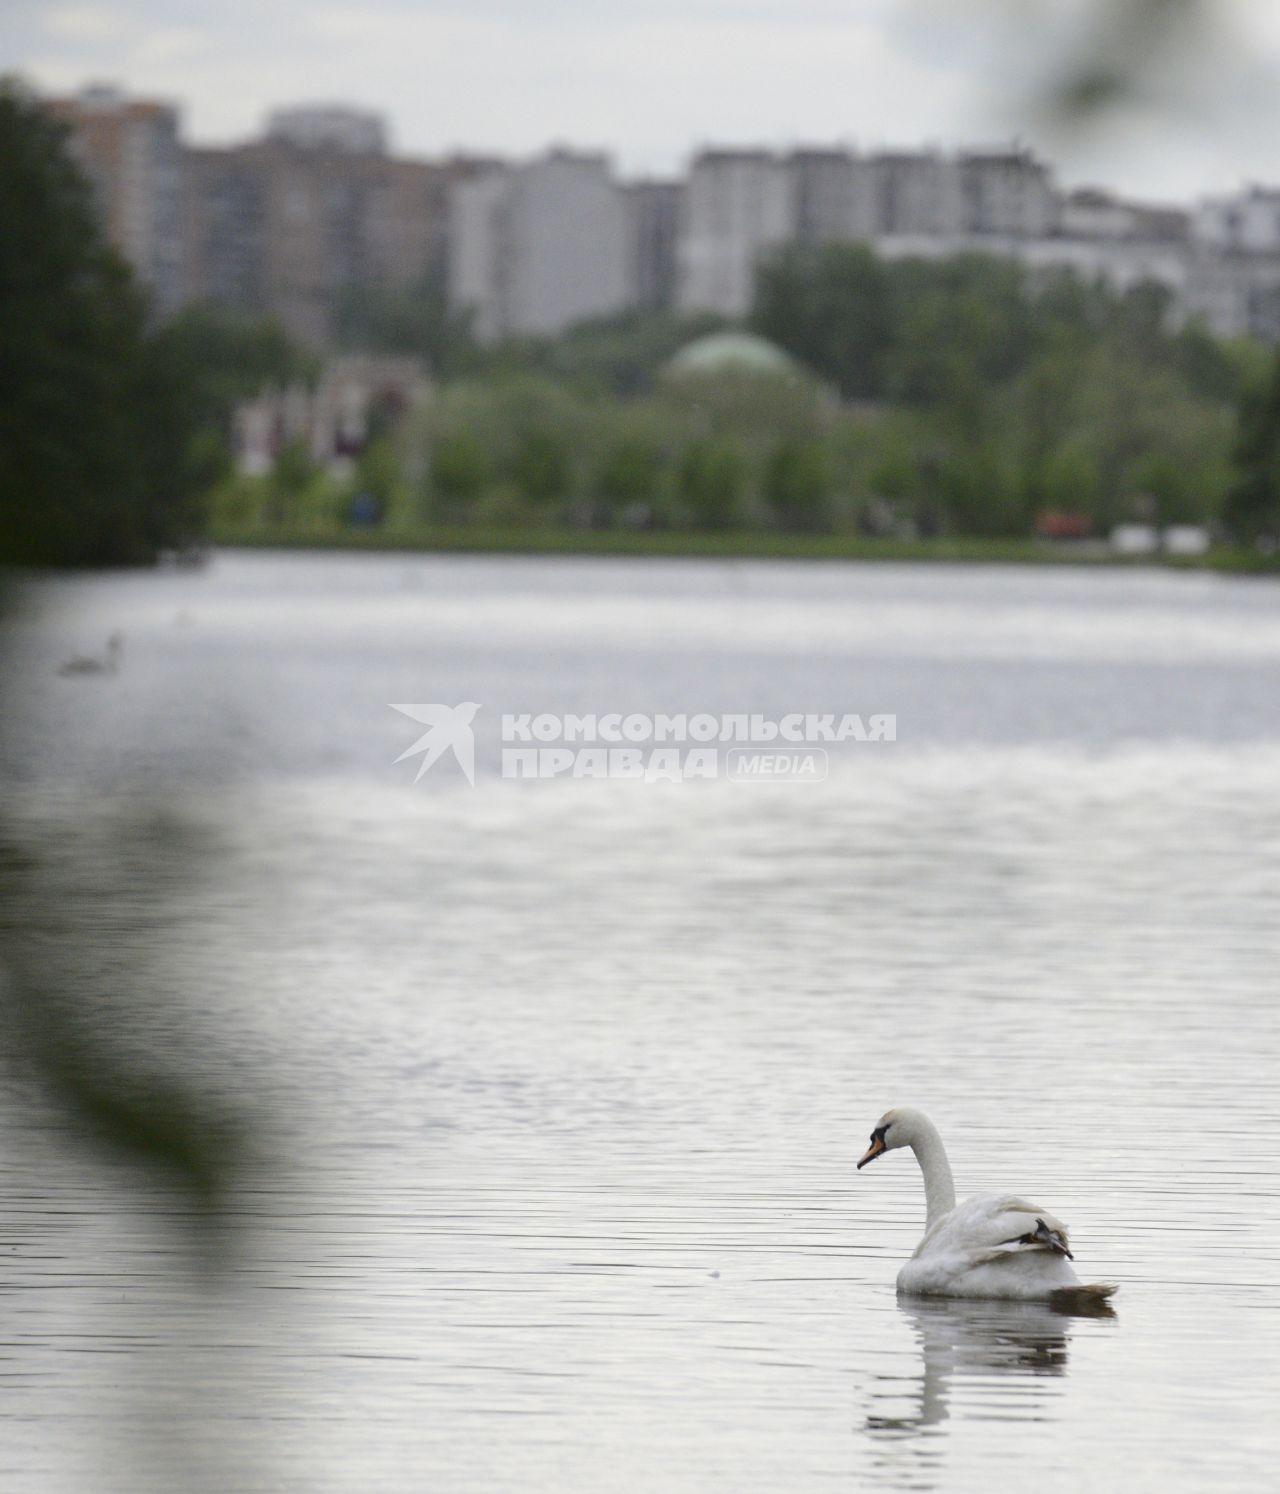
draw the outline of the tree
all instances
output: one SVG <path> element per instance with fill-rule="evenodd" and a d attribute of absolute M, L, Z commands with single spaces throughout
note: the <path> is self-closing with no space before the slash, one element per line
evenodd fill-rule
<path fill-rule="evenodd" d="M 471 430 L 444 431 L 435 441 L 430 450 L 430 480 L 433 496 L 448 506 L 465 506 L 478 497 L 490 481 L 492 474 L 490 461 L 483 445 Z"/>
<path fill-rule="evenodd" d="M 779 523 L 787 531 L 801 533 L 823 532 L 831 527 L 828 509 L 830 474 L 825 451 L 819 443 L 784 439 L 775 446 L 766 463 L 763 482 L 764 495 Z"/>
<path fill-rule="evenodd" d="M 28 564 L 75 564 L 145 560 L 170 534 L 162 508 L 147 491 L 136 457 L 138 388 L 145 308 L 125 265 L 104 243 L 96 221 L 89 186 L 66 152 L 64 131 L 10 82 L 0 87 L 0 314 L 0 557 Z"/>
<path fill-rule="evenodd" d="M 452 311 L 448 304 L 442 262 L 429 266 L 419 281 L 407 289 L 374 288 L 354 285 L 347 289 L 335 315 L 335 334 L 340 345 L 350 349 L 416 356 L 438 377 L 453 377 L 475 371 L 483 360 L 471 332 L 470 317 Z"/>
<path fill-rule="evenodd" d="M 276 525 L 286 525 L 298 522 L 306 499 L 315 484 L 318 472 L 305 442 L 295 437 L 281 448 L 276 458 L 270 480 L 270 517 Z"/>
<path fill-rule="evenodd" d="M 697 528 L 710 531 L 730 530 L 736 527 L 744 473 L 744 461 L 736 444 L 723 440 L 693 442 L 683 453 L 679 470 L 679 493 Z"/>
<path fill-rule="evenodd" d="M 1088 450 L 1078 443 L 1066 442 L 1052 449 L 1033 473 L 1035 496 L 1040 503 L 1051 510 L 1091 514 L 1096 506 L 1099 477 L 1096 463 Z"/>
<path fill-rule="evenodd" d="M 893 328 L 889 268 L 866 246 L 835 244 L 818 248 L 790 247 L 766 262 L 758 273 L 752 323 L 754 328 L 836 385 L 847 398 L 874 399 L 882 396 L 885 384 L 885 365 Z"/>
<path fill-rule="evenodd" d="M 1222 520 L 1235 538 L 1254 542 L 1263 537 L 1274 538 L 1280 535 L 1280 355 L 1278 351 L 1265 379 L 1249 388 L 1240 402 L 1235 450 L 1236 479 L 1226 496 Z"/>
<path fill-rule="evenodd" d="M 401 487 L 401 462 L 392 436 L 383 434 L 368 442 L 358 459 L 355 473 L 356 501 L 364 500 L 372 502 L 371 518 L 380 522 L 394 506 Z"/>
<path fill-rule="evenodd" d="M 566 496 L 569 485 L 569 454 L 566 446 L 559 434 L 550 430 L 536 428 L 525 432 L 518 444 L 512 461 L 511 476 L 523 496 L 531 502 L 541 504 Z"/>
<path fill-rule="evenodd" d="M 1011 476 L 997 449 L 988 442 L 950 455 L 942 464 L 940 478 L 942 503 L 953 528 L 961 534 L 984 536 L 1011 536 L 1026 533 L 1028 516 L 1024 506 L 1019 502 Z"/>
<path fill-rule="evenodd" d="M 282 381 L 298 372 L 301 361 L 279 330 L 195 310 L 156 330 L 148 327 L 146 298 L 101 234 L 88 184 L 67 152 L 65 131 L 12 83 L 0 84 L 0 409 L 0 557 L 27 564 L 88 565 L 150 562 L 163 548 L 189 545 L 205 532 L 204 495 L 228 467 L 231 405 L 270 377 Z"/>
<path fill-rule="evenodd" d="M 617 437 L 605 452 L 596 477 L 595 490 L 605 522 L 611 519 L 615 511 L 633 505 L 652 505 L 656 497 L 661 469 L 661 455 L 654 443 L 639 434 L 624 434 Z"/>

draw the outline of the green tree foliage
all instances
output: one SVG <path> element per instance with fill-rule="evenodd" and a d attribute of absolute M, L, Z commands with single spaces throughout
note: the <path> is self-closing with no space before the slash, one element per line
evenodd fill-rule
<path fill-rule="evenodd" d="M 393 504 L 401 483 L 401 465 L 394 441 L 390 435 L 384 434 L 368 442 L 356 463 L 355 484 L 358 493 L 367 494 L 375 500 L 381 513 L 385 513 Z"/>
<path fill-rule="evenodd" d="M 515 340 L 500 344 L 485 356 L 499 366 L 529 371 L 555 379 L 586 396 L 610 395 L 631 400 L 653 390 L 666 364 L 684 345 L 724 325 L 723 319 L 710 315 L 681 316 L 667 313 L 629 313 L 621 316 L 587 321 L 570 328 L 559 337 Z"/>
<path fill-rule="evenodd" d="M 745 463 L 740 448 L 727 438 L 697 441 L 689 445 L 684 452 L 679 467 L 679 493 L 696 529 L 711 531 L 724 531 L 738 527 L 745 476 Z"/>
<path fill-rule="evenodd" d="M 296 345 L 278 323 L 266 319 L 248 318 L 206 306 L 195 306 L 185 309 L 155 333 L 175 376 L 192 385 L 192 397 L 198 400 L 202 418 L 224 427 L 235 404 L 268 385 L 282 386 L 312 380 L 317 372 L 317 359 Z"/>
<path fill-rule="evenodd" d="M 783 439 L 775 445 L 767 460 L 763 481 L 763 494 L 780 526 L 789 532 L 808 533 L 824 532 L 830 528 L 829 503 L 832 483 L 829 463 L 824 447 L 815 441 L 803 442 L 793 439 Z"/>
<path fill-rule="evenodd" d="M 545 504 L 568 495 L 570 480 L 569 452 L 563 439 L 556 431 L 535 428 L 523 432 L 514 453 L 511 465 L 511 478 L 524 497 L 534 504 Z"/>
<path fill-rule="evenodd" d="M 297 359 L 279 332 L 194 311 L 159 329 L 149 327 L 145 297 L 101 234 L 88 184 L 67 153 L 65 131 L 12 83 L 0 86 L 0 485 L 0 557 L 27 564 L 82 565 L 143 563 L 153 559 L 161 549 L 195 543 L 205 530 L 204 495 L 229 467 L 228 428 L 231 402 L 264 381 L 297 370 Z"/>
<path fill-rule="evenodd" d="M 353 286 L 347 290 L 335 315 L 335 334 L 340 345 L 351 350 L 415 356 L 438 378 L 460 377 L 478 371 L 484 359 L 473 337 L 469 317 L 449 310 L 442 264 L 435 264 L 427 268 L 419 281 L 406 289 Z"/>
<path fill-rule="evenodd" d="M 884 263 L 860 246 L 787 249 L 760 274 L 754 324 L 848 396 L 888 410 L 917 411 L 922 422 L 908 470 L 890 420 L 884 422 L 884 450 L 866 478 L 871 490 L 887 497 L 931 501 L 937 488 L 951 528 L 974 533 L 1013 533 L 1040 504 L 1087 512 L 1100 530 L 1129 514 L 1140 500 L 1155 499 L 1160 520 L 1213 519 L 1222 503 L 1232 401 L 1237 397 L 1251 355 L 1217 342 L 1200 325 L 1172 329 L 1168 291 L 1142 284 L 1122 295 L 1064 273 L 1032 279 L 1017 265 L 978 255 Z M 921 447 L 939 452 L 933 472 L 918 459 Z"/>
<path fill-rule="evenodd" d="M 124 265 L 106 246 L 99 233 L 88 186 L 64 149 L 64 132 L 11 84 L 0 88 L 0 351 L 0 556 L 29 564 L 76 564 L 144 559 L 170 536 L 159 495 L 148 491 L 135 457 L 144 307 Z"/>
<path fill-rule="evenodd" d="M 428 477 L 435 515 L 476 522 L 612 524 L 628 506 L 647 507 L 654 523 L 715 528 L 765 521 L 783 528 L 1001 535 L 1029 535 L 1037 511 L 1046 508 L 1084 514 L 1099 534 L 1121 519 L 1153 512 L 1159 522 L 1216 522 L 1229 486 L 1235 398 L 1259 363 L 1255 345 L 1216 342 L 1201 326 L 1173 329 L 1165 292 L 1144 286 L 1123 295 L 1064 273 L 1031 278 L 1016 265 L 970 254 L 951 261 L 879 263 L 864 247 L 788 250 L 764 269 L 756 321 L 799 361 L 796 372 L 728 367 L 660 371 L 649 394 L 620 400 L 595 380 L 502 367 L 442 386 L 412 421 L 406 460 Z M 651 349 L 667 334 L 640 319 L 578 328 L 561 340 L 561 350 L 633 337 Z"/>
<path fill-rule="evenodd" d="M 1095 511 L 1099 484 L 1099 474 L 1097 464 L 1091 452 L 1078 441 L 1067 440 L 1056 446 L 1047 454 L 1032 474 L 1032 495 L 1038 506 L 1057 511 Z"/>
<path fill-rule="evenodd" d="M 1248 388 L 1240 403 L 1237 434 L 1234 452 L 1237 476 L 1226 498 L 1223 515 L 1224 523 L 1237 539 L 1251 541 L 1266 537 L 1273 540 L 1280 536 L 1280 353 L 1276 353 L 1266 375 Z"/>
<path fill-rule="evenodd" d="M 943 461 L 939 473 L 939 487 L 943 509 L 953 530 L 966 535 L 1001 537 L 1025 534 L 1029 526 L 1029 516 L 1018 492 L 1015 479 L 998 447 L 991 443 L 983 443 L 960 450 Z"/>
<path fill-rule="evenodd" d="M 296 438 L 284 444 L 277 455 L 269 482 L 269 507 L 271 521 L 277 525 L 296 524 L 316 484 L 318 470 L 304 441 Z"/>
<path fill-rule="evenodd" d="M 756 329 L 833 383 L 847 398 L 878 399 L 884 392 L 893 318 L 889 302 L 891 269 L 865 246 L 830 245 L 815 249 L 798 247 L 787 249 L 760 269 L 752 321 Z"/>
<path fill-rule="evenodd" d="M 474 432 L 466 428 L 441 432 L 431 449 L 430 482 L 432 495 L 448 507 L 461 507 L 478 498 L 492 478 L 492 465 L 484 447 Z"/>
<path fill-rule="evenodd" d="M 655 444 L 640 434 L 619 435 L 608 446 L 603 455 L 595 481 L 595 494 L 607 518 L 611 518 L 619 510 L 631 505 L 653 505 L 657 497 L 661 473 L 661 454 Z"/>

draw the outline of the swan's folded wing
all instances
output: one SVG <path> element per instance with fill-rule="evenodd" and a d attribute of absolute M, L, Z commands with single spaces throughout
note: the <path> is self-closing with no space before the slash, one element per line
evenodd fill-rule
<path fill-rule="evenodd" d="M 1041 1249 L 1070 1258 L 1071 1254 L 1066 1226 L 1045 1209 L 1015 1195 L 984 1195 L 964 1202 L 927 1234 L 916 1254 L 938 1250 L 961 1250 L 992 1259 L 1024 1249 Z"/>

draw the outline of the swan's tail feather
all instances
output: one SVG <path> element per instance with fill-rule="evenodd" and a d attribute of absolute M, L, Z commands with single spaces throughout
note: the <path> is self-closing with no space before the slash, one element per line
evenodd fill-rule
<path fill-rule="evenodd" d="M 1111 1283 L 1097 1283 L 1056 1289 L 1050 1294 L 1049 1305 L 1058 1312 L 1080 1315 L 1112 1316 L 1114 1311 L 1109 1300 L 1118 1291 L 1118 1285 Z"/>

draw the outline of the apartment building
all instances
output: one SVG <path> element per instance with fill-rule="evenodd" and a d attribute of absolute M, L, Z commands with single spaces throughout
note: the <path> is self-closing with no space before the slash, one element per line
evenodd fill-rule
<path fill-rule="evenodd" d="M 1198 207 L 1194 216 L 1194 233 L 1200 241 L 1223 249 L 1248 253 L 1280 253 L 1280 189 L 1252 186 L 1243 193 L 1234 196 L 1205 199 Z"/>
<path fill-rule="evenodd" d="M 674 303 L 677 271 L 677 247 L 684 185 L 675 181 L 644 180 L 623 186 L 627 218 L 628 279 L 629 283 L 628 304 L 636 309 L 649 311 L 669 309 Z"/>
<path fill-rule="evenodd" d="M 960 170 L 956 161 L 935 151 L 881 152 L 871 157 L 874 183 L 874 238 L 922 236 L 933 238 L 961 233 L 965 225 L 965 210 Z"/>
<path fill-rule="evenodd" d="M 781 155 L 764 150 L 707 149 L 693 158 L 685 181 L 618 182 L 605 155 L 560 149 L 521 164 L 464 157 L 425 162 L 392 156 L 380 116 L 335 104 L 275 110 L 261 138 L 233 147 L 183 149 L 174 107 L 97 85 L 46 106 L 69 127 L 72 147 L 92 183 L 107 235 L 135 267 L 161 316 L 191 301 L 280 318 L 297 337 L 320 348 L 330 344 L 353 291 L 409 288 L 434 272 L 446 278 L 451 306 L 469 311 L 480 338 L 554 334 L 579 321 L 636 308 L 747 314 L 760 261 L 786 243 L 866 242 L 888 257 L 983 252 L 1008 256 L 1045 275 L 1066 269 L 1122 290 L 1150 279 L 1169 287 L 1175 317 L 1201 316 L 1216 333 L 1280 340 L 1280 189 L 1257 186 L 1186 209 L 1133 202 L 1093 188 L 1058 192 L 1049 168 L 1025 149 L 878 151 L 807 147 Z"/>
<path fill-rule="evenodd" d="M 791 185 L 786 165 L 770 152 L 758 150 L 706 150 L 694 158 L 686 185 L 677 254 L 676 301 L 683 311 L 713 311 L 728 316 L 741 316 L 750 308 L 757 265 L 767 253 L 790 240 L 793 234 Z"/>
<path fill-rule="evenodd" d="M 454 185 L 449 202 L 449 301 L 456 310 L 471 312 L 475 333 L 484 341 L 506 336 L 551 335 L 580 320 L 617 314 L 632 303 L 627 201 L 605 155 L 556 149 L 521 165 L 492 167 Z"/>
<path fill-rule="evenodd" d="M 381 125 L 371 116 L 331 109 L 273 115 L 265 139 L 229 149 L 189 151 L 184 221 L 187 250 L 186 298 L 233 310 L 274 315 L 299 339 L 320 347 L 332 341 L 345 296 L 355 288 L 405 289 L 422 280 L 445 253 L 448 184 L 457 167 L 388 157 Z"/>
<path fill-rule="evenodd" d="M 1048 237 L 1057 229 L 1058 199 L 1049 169 L 1025 149 L 961 152 L 954 164 L 960 196 L 961 231 L 970 234 L 1033 238 Z"/>
<path fill-rule="evenodd" d="M 791 191 L 790 235 L 798 244 L 814 244 L 874 238 L 878 230 L 876 171 L 871 161 L 843 149 L 802 148 L 792 152 L 785 160 Z"/>
<path fill-rule="evenodd" d="M 182 213 L 184 161 L 178 134 L 178 115 L 174 106 L 154 100 L 127 99 L 115 88 L 95 84 L 72 97 L 48 100 L 47 109 L 69 128 L 72 150 L 91 182 L 108 239 L 132 265 L 150 294 L 157 314 L 168 315 L 183 301 L 183 252 Z"/>

